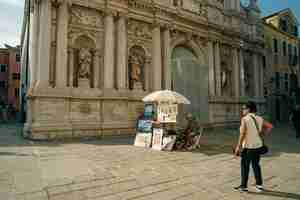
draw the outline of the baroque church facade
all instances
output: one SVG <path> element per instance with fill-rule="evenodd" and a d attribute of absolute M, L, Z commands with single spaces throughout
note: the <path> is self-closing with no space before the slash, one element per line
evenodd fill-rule
<path fill-rule="evenodd" d="M 24 133 L 34 139 L 45 139 L 116 135 L 134 133 L 137 116 L 143 109 L 142 98 L 153 91 L 167 89 L 178 91 L 191 100 L 191 105 L 181 108 L 181 114 L 190 112 L 197 116 L 201 123 L 208 123 L 214 126 L 235 123 L 239 121 L 241 104 L 251 99 L 259 103 L 259 108 L 264 111 L 262 57 L 264 53 L 260 13 L 256 0 L 250 0 L 249 5 L 242 5 L 239 0 L 43 0 L 26 0 L 25 15 L 31 16 L 24 21 L 22 39 L 22 68 L 28 67 L 28 83 L 26 87 L 26 106 L 27 114 Z"/>

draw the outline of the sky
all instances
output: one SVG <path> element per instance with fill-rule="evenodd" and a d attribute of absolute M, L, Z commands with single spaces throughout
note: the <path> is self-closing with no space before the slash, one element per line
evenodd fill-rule
<path fill-rule="evenodd" d="M 0 25 L 1 23 L 0 30 L 0 46 L 3 46 L 4 42 L 10 45 L 15 45 L 19 44 L 22 25 L 23 9 L 24 4 L 25 0 L 0 0 Z M 266 16 L 282 9 L 288 8 L 288 7 L 292 9 L 300 22 L 300 0 L 258 0 L 262 11 L 262 16 Z M 248 0 L 241 0 L 244 1 L 250 1 Z"/>
<path fill-rule="evenodd" d="M 22 25 L 23 10 L 24 2 L 26 0 L 0 0 L 0 47 L 1 45 L 3 48 L 3 44 L 6 43 L 10 45 L 15 45 L 19 44 Z"/>

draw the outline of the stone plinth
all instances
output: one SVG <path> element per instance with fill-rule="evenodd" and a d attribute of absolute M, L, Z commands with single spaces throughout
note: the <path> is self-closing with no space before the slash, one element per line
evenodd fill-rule
<path fill-rule="evenodd" d="M 137 91 L 142 91 L 143 90 L 143 86 L 141 82 L 135 82 L 133 86 L 133 89 Z"/>
<path fill-rule="evenodd" d="M 78 87 L 81 88 L 85 88 L 83 89 L 90 88 L 90 80 L 88 79 L 79 79 L 78 82 Z"/>

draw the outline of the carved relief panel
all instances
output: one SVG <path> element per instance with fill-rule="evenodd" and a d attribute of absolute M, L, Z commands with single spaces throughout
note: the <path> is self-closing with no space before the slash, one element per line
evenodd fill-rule
<path fill-rule="evenodd" d="M 128 21 L 128 35 L 129 35 L 137 39 L 142 40 L 151 40 L 152 38 L 152 29 L 151 24 L 149 24 L 145 22 L 139 21 L 132 19 Z"/>
<path fill-rule="evenodd" d="M 80 25 L 85 26 L 96 27 L 100 28 L 104 26 L 102 18 L 99 12 L 95 10 L 87 8 L 77 6 L 73 6 L 75 7 L 72 7 L 70 21 L 69 23 L 72 24 Z"/>

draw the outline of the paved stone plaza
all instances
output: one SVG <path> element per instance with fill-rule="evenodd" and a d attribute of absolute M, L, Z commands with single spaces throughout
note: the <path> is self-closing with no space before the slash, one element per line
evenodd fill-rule
<path fill-rule="evenodd" d="M 206 132 L 203 138 L 200 150 L 193 152 L 161 152 L 132 146 L 133 138 L 115 138 L 98 141 L 84 141 L 40 143 L 21 139 L 21 126 L 11 125 L 0 125 L 0 200 L 122 200 L 128 199 L 147 200 L 151 199 L 160 200 L 168 200 L 175 199 L 186 200 L 199 199 L 210 200 L 275 199 L 300 199 L 300 141 L 295 141 L 293 131 L 286 126 L 281 126 L 275 130 L 272 137 L 268 142 L 272 144 L 272 154 L 263 158 L 262 162 L 266 191 L 262 193 L 256 193 L 253 186 L 254 182 L 252 174 L 250 180 L 250 192 L 246 194 L 233 191 L 233 187 L 239 184 L 239 159 L 234 158 L 231 153 L 232 144 L 236 142 L 237 134 L 234 129 L 218 130 Z"/>

